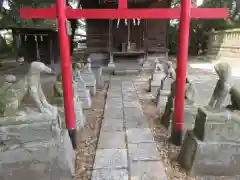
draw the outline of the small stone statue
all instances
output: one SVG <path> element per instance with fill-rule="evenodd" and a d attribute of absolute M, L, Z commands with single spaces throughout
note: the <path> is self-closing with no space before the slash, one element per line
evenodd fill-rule
<path fill-rule="evenodd" d="M 232 70 L 229 64 L 225 63 L 219 63 L 214 66 L 214 68 L 216 72 L 219 77 L 219 80 L 218 80 L 214 90 L 211 98 L 209 102 L 208 106 L 214 108 L 219 108 L 221 107 L 229 92 L 232 86 L 231 82 L 232 78 Z"/>
<path fill-rule="evenodd" d="M 231 100 L 231 104 L 226 107 L 227 108 L 233 111 L 234 110 L 240 110 L 240 92 L 239 88 L 238 88 L 235 86 L 233 86 L 230 91 L 229 94 L 230 92 Z"/>
<path fill-rule="evenodd" d="M 196 89 L 193 83 L 187 78 L 186 79 L 186 85 L 185 89 L 186 87 L 185 94 L 185 100 L 188 100 L 194 102 L 196 94 Z M 172 83 L 171 88 L 171 96 L 174 97 L 176 96 L 176 80 Z"/>
<path fill-rule="evenodd" d="M 86 84 L 83 79 L 81 75 L 81 71 L 79 70 L 83 67 L 82 66 L 80 63 L 76 63 L 75 75 L 74 79 L 78 84 L 79 88 L 86 88 Z"/>
<path fill-rule="evenodd" d="M 83 68 L 84 72 L 90 72 L 91 73 L 92 72 L 91 65 L 91 59 L 89 56 L 87 59 L 87 63 L 86 64 Z M 80 67 L 80 66 L 79 65 L 79 67 Z"/>
<path fill-rule="evenodd" d="M 25 77 L 17 82 L 12 84 L 4 93 L 4 97 L 5 99 L 4 103 L 1 103 L 1 116 L 15 116 L 20 105 L 23 99 L 26 95 L 30 95 L 32 97 L 40 111 L 40 112 L 45 113 L 47 113 L 52 116 L 57 116 L 57 108 L 49 104 L 43 92 L 41 84 L 40 75 L 41 72 L 52 73 L 52 69 L 48 67 L 41 62 L 32 62 L 29 71 Z M 14 82 L 15 78 L 12 77 L 10 78 L 9 75 L 6 79 L 6 83 L 10 80 Z M 1 89 L 5 87 L 3 86 L 2 85 Z"/>
<path fill-rule="evenodd" d="M 172 62 L 168 61 L 166 64 L 165 68 L 164 69 L 165 76 L 162 80 L 160 89 L 163 89 L 164 85 L 164 81 L 165 82 L 167 78 L 172 79 L 170 80 L 175 81 L 176 79 L 176 72 L 172 65 Z"/>
<path fill-rule="evenodd" d="M 173 67 L 172 62 L 168 61 L 167 64 L 167 71 L 165 71 L 165 73 L 167 76 L 168 77 L 174 80 L 176 79 L 176 71 Z"/>
<path fill-rule="evenodd" d="M 157 64 L 156 62 L 155 71 L 156 72 L 164 72 L 164 69 L 163 64 L 162 64 L 158 62 Z"/>

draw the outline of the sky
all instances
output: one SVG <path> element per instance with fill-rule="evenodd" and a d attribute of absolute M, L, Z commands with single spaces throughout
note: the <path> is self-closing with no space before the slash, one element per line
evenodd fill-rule
<path fill-rule="evenodd" d="M 197 0 L 197 6 L 200 6 L 203 2 L 203 0 Z"/>

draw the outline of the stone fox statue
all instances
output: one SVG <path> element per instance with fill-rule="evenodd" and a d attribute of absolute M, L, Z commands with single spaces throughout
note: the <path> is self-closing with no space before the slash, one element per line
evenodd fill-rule
<path fill-rule="evenodd" d="M 13 84 L 7 89 L 5 89 L 5 92 L 1 92 L 3 99 L 0 100 L 1 105 L 1 116 L 15 116 L 20 105 L 23 99 L 26 95 L 30 95 L 33 99 L 39 109 L 41 113 L 47 113 L 53 116 L 57 115 L 57 108 L 49 104 L 43 92 L 40 79 L 40 73 L 43 72 L 49 73 L 53 73 L 52 69 L 48 67 L 44 64 L 40 62 L 32 62 L 30 66 L 30 68 L 26 76 L 22 79 Z M 3 85 L 0 90 L 0 92 L 3 87 Z"/>
<path fill-rule="evenodd" d="M 220 108 L 223 104 L 224 101 L 229 93 L 230 90 L 232 86 L 232 70 L 229 64 L 225 63 L 219 63 L 215 65 L 214 68 L 216 72 L 219 77 L 219 80 L 218 80 L 211 98 L 209 102 L 208 106 L 214 108 Z"/>

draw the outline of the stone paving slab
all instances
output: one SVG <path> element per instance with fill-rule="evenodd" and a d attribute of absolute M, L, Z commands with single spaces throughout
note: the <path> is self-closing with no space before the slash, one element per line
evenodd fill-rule
<path fill-rule="evenodd" d="M 123 120 L 121 119 L 115 119 L 109 118 L 111 119 L 104 119 L 102 122 L 102 131 L 105 132 L 112 132 L 119 131 L 123 131 Z"/>
<path fill-rule="evenodd" d="M 92 180 L 130 180 L 128 179 L 137 180 L 167 180 L 165 170 L 161 162 L 161 159 L 146 117 L 143 112 L 135 86 L 132 80 L 125 76 L 117 77 L 115 76 L 110 82 L 110 87 L 107 98 L 100 136 L 98 146 L 96 153 L 92 176 Z"/>
<path fill-rule="evenodd" d="M 115 103 L 109 102 L 111 103 L 107 102 L 106 101 L 105 108 L 110 108 L 108 109 L 113 108 L 117 108 L 115 109 L 119 108 L 123 108 L 123 104 L 121 103 Z"/>
<path fill-rule="evenodd" d="M 124 107 L 139 107 L 140 109 L 141 105 L 140 103 L 136 101 L 128 102 L 125 101 L 123 104 Z"/>
<path fill-rule="evenodd" d="M 112 112 L 104 113 L 104 118 L 109 119 L 123 119 L 123 113 L 121 112 L 119 112 L 115 110 L 116 111 L 113 110 Z"/>
<path fill-rule="evenodd" d="M 166 175 L 165 169 L 161 161 L 136 161 L 134 162 L 130 162 L 130 171 L 129 175 L 130 179 L 139 180 L 166 180 L 168 179 Z"/>
<path fill-rule="evenodd" d="M 150 161 L 157 160 L 161 160 L 160 156 L 159 155 L 159 151 L 158 153 L 157 147 L 155 143 L 138 143 L 136 144 L 128 144 L 129 160 L 132 161 L 137 161 L 152 160 Z"/>
<path fill-rule="evenodd" d="M 138 113 L 137 115 L 137 112 L 132 112 L 135 114 L 128 114 L 130 113 L 125 114 L 124 112 L 124 119 L 128 121 L 126 122 L 147 122 L 147 121 L 146 117 L 142 114 Z"/>
<path fill-rule="evenodd" d="M 126 131 L 127 135 L 127 139 L 128 143 L 152 143 L 150 142 L 155 143 L 154 138 L 150 129 L 148 128 L 130 128 L 132 129 L 127 129 Z"/>
<path fill-rule="evenodd" d="M 143 114 L 143 111 L 141 107 L 140 108 L 138 107 L 124 107 L 123 109 L 125 113 L 129 113 L 130 115 L 130 113 L 138 111 L 136 112 Z"/>
<path fill-rule="evenodd" d="M 124 149 L 126 148 L 125 139 L 125 132 L 105 132 L 101 131 L 99 140 L 98 145 L 98 149 Z"/>
<path fill-rule="evenodd" d="M 128 175 L 128 171 L 125 169 L 95 169 L 97 170 L 93 170 L 92 175 L 92 179 L 97 180 L 127 180 L 129 179 Z"/>
<path fill-rule="evenodd" d="M 139 121 L 141 122 L 137 121 L 129 121 L 127 118 L 126 120 L 126 126 L 125 124 L 126 128 L 126 129 L 139 128 L 149 128 L 149 124 L 145 121 Z"/>
<path fill-rule="evenodd" d="M 94 164 L 93 169 L 101 169 L 105 168 L 109 169 L 126 168 L 128 167 L 127 162 L 127 150 L 125 149 L 98 149 L 96 153 L 95 160 Z"/>

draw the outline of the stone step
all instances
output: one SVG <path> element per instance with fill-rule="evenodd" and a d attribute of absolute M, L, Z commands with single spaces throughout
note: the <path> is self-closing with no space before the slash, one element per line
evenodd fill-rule
<path fill-rule="evenodd" d="M 135 70 L 137 69 L 131 70 L 119 70 L 115 69 L 114 74 L 115 75 L 122 75 L 133 74 L 137 74 L 141 71 L 139 70 Z"/>

